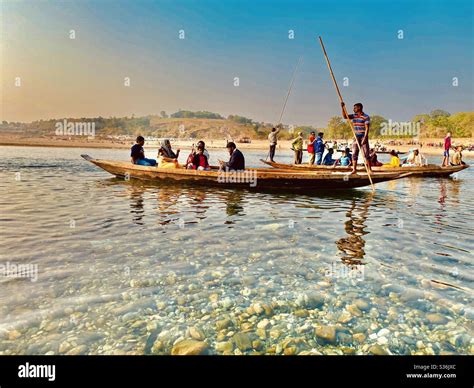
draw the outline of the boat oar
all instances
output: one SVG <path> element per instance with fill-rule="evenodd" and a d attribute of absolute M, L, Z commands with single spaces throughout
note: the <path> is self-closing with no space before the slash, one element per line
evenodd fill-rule
<path fill-rule="evenodd" d="M 348 122 L 350 126 L 356 143 L 359 150 L 359 153 L 363 155 L 363 159 L 365 168 L 373 191 L 375 191 L 375 189 L 370 172 L 369 171 L 366 158 L 357 139 L 354 127 L 352 121 L 348 117 L 347 111 L 343 103 L 343 99 L 336 81 L 330 62 L 328 57 L 321 37 L 318 37 L 326 60 L 329 71 L 333 81 L 334 85 L 342 106 L 343 111 Z"/>
<path fill-rule="evenodd" d="M 289 97 L 292 89 L 293 87 L 294 82 L 298 67 L 299 67 L 303 59 L 303 55 L 301 55 L 295 67 L 290 83 L 287 94 L 285 98 L 283 106 L 278 120 L 278 124 L 281 124 L 281 122 L 287 103 Z M 270 153 L 270 151 L 269 151 L 265 160 L 267 160 Z"/>

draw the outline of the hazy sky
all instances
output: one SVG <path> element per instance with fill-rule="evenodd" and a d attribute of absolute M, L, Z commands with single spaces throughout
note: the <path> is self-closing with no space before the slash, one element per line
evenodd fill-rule
<path fill-rule="evenodd" d="M 303 58 L 283 119 L 283 123 L 325 126 L 330 117 L 339 113 L 339 104 L 317 38 L 322 35 L 346 104 L 362 101 L 368 114 L 380 114 L 395 121 L 409 120 L 413 115 L 441 108 L 452 112 L 474 110 L 474 40 L 472 0 L 354 1 L 243 0 L 77 1 L 1 1 L 1 103 L 0 120 L 17 121 L 67 117 L 122 116 L 156 114 L 163 110 L 171 113 L 179 109 L 207 110 L 224 114 L 240 114 L 260 121 L 277 122 L 295 65 L 302 54 Z M 130 87 L 124 86 L 124 77 L 130 77 Z M 349 77 L 349 86 L 343 86 L 343 77 Z M 15 86 L 16 76 L 21 78 L 21 87 Z M 185 39 L 179 39 L 179 30 L 184 30 Z M 453 77 L 458 77 L 459 86 L 453 86 Z M 234 86 L 234 77 L 239 77 L 240 85 Z M 70 39 L 70 30 L 75 30 L 75 39 Z M 294 39 L 289 39 L 289 30 L 294 30 Z M 403 39 L 399 39 L 399 30 L 403 30 Z"/>

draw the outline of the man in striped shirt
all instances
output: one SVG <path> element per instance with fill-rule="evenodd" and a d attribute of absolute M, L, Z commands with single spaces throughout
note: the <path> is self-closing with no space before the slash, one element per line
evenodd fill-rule
<path fill-rule="evenodd" d="M 371 167 L 369 161 L 369 142 L 368 135 L 370 124 L 370 117 L 363 112 L 363 105 L 360 103 L 356 103 L 353 108 L 354 114 L 346 115 L 346 112 L 344 108 L 344 102 L 341 103 L 343 117 L 352 121 L 355 132 L 356 138 L 353 143 L 352 147 L 353 157 L 353 166 L 352 173 L 356 173 L 359 150 L 357 143 L 359 144 L 368 167 L 369 172 L 372 172 Z"/>

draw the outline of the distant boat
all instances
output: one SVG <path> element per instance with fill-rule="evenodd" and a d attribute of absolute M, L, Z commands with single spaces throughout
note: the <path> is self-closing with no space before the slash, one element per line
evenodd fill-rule
<path fill-rule="evenodd" d="M 80 155 L 86 160 L 115 176 L 124 178 L 125 177 L 149 181 L 160 181 L 167 180 L 176 182 L 208 186 L 247 188 L 251 190 L 281 190 L 289 192 L 297 192 L 306 193 L 333 190 L 346 190 L 371 185 L 367 173 L 361 173 L 350 175 L 344 172 L 332 171 L 325 173 L 316 173 L 309 171 L 301 171 L 281 170 L 264 168 L 258 169 L 248 169 L 236 172 L 221 172 L 215 167 L 210 171 L 200 171 L 182 168 L 168 169 L 136 165 L 129 162 L 114 161 L 95 159 L 88 155 Z M 371 175 L 373 183 L 377 183 L 401 178 L 412 175 L 408 172 L 378 172 Z"/>
<path fill-rule="evenodd" d="M 394 168 L 392 167 L 372 167 L 374 174 L 382 172 L 411 173 L 416 176 L 437 177 L 447 176 L 460 171 L 469 167 L 469 165 L 451 166 L 444 167 L 432 164 L 429 164 L 424 166 L 410 166 Z M 310 166 L 307 164 L 285 164 L 262 160 L 260 161 L 278 170 L 309 171 L 321 173 L 323 172 L 336 171 L 345 172 L 349 171 L 353 168 L 349 166 L 337 166 L 315 165 Z M 361 172 L 365 171 L 365 166 L 358 166 L 358 168 Z"/>

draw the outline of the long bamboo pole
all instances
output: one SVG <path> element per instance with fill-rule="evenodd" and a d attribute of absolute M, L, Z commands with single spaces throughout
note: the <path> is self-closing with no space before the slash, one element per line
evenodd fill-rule
<path fill-rule="evenodd" d="M 278 124 L 280 124 L 286 107 L 288 99 L 292 90 L 295 78 L 298 68 L 300 65 L 303 59 L 303 56 L 301 55 L 296 65 L 293 73 L 288 91 L 285 99 L 278 122 Z"/>
<path fill-rule="evenodd" d="M 301 55 L 294 69 L 287 94 L 285 98 L 283 106 L 279 117 L 277 126 L 281 124 L 281 122 L 287 103 L 289 97 L 292 89 L 297 71 L 303 59 L 303 55 Z M 270 150 L 266 156 L 265 160 L 267 160 L 270 154 Z"/>
<path fill-rule="evenodd" d="M 331 66 L 330 61 L 327 55 L 324 44 L 321 37 L 318 37 L 326 60 L 329 71 L 333 81 L 334 85 L 342 106 L 343 111 L 353 133 L 354 139 L 357 145 L 359 150 L 359 154 L 362 154 L 365 168 L 373 191 L 375 191 L 375 189 L 370 172 L 369 171 L 367 161 L 365 155 L 362 151 L 361 147 L 357 139 L 354 126 L 352 122 L 348 117 L 348 114 L 344 104 L 342 103 L 344 102 L 337 83 Z"/>

